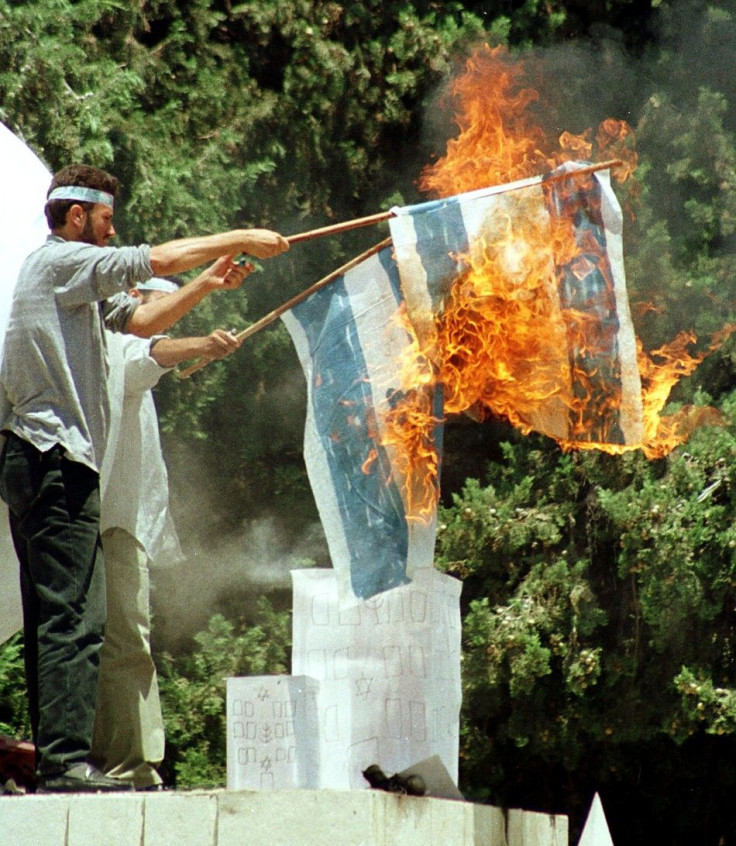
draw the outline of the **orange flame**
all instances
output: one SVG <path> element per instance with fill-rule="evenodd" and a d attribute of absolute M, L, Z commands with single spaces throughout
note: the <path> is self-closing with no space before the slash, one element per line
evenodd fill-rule
<path fill-rule="evenodd" d="M 591 244 L 577 244 L 571 221 L 541 221 L 531 206 L 523 213 L 494 221 L 495 231 L 462 259 L 465 269 L 455 283 L 429 341 L 421 345 L 416 339 L 402 364 L 402 399 L 386 417 L 387 440 L 404 459 L 411 506 L 416 515 L 432 513 L 437 498 L 439 462 L 431 453 L 431 431 L 436 423 L 428 399 L 432 385 L 442 384 L 446 414 L 468 413 L 480 420 L 493 415 L 505 418 L 526 434 L 534 429 L 541 402 L 556 404 L 573 419 L 573 440 L 562 435 L 557 439 L 563 449 L 599 449 L 612 452 L 641 448 L 648 457 L 663 456 L 685 440 L 689 432 L 681 420 L 659 418 L 670 392 L 679 379 L 693 371 L 706 355 L 692 355 L 686 350 L 696 339 L 688 333 L 648 355 L 638 346 L 638 363 L 642 382 L 643 442 L 625 446 L 606 442 L 607 431 L 581 432 L 591 421 L 590 408 L 603 411 L 603 403 L 616 403 L 615 392 L 601 394 L 600 385 L 585 387 L 585 375 L 575 371 L 577 391 L 572 393 L 570 371 L 564 372 L 559 351 L 565 349 L 571 328 L 582 351 L 595 354 L 586 330 L 587 314 L 567 310 L 565 327 L 551 317 L 553 308 L 559 309 L 553 268 L 565 263 L 581 278 L 591 271 Z M 591 129 L 578 136 L 564 131 L 553 145 L 530 119 L 528 107 L 538 99 L 538 93 L 524 84 L 524 66 L 501 48 L 477 50 L 452 86 L 459 135 L 448 142 L 445 156 L 423 171 L 419 186 L 440 198 L 548 172 L 566 160 L 621 160 L 611 174 L 621 182 L 633 175 L 637 162 L 633 132 L 626 122 L 608 118 L 593 136 Z"/>
<path fill-rule="evenodd" d="M 698 425 L 721 425 L 722 419 L 714 409 L 694 409 L 686 407 L 676 414 L 666 417 L 660 416 L 671 390 L 680 379 L 691 374 L 710 353 L 719 348 L 736 328 L 728 323 L 713 339 L 706 350 L 694 356 L 687 353 L 686 347 L 696 342 L 694 334 L 682 331 L 671 343 L 647 355 L 639 348 L 639 368 L 642 379 L 642 397 L 644 409 L 645 435 L 641 447 L 647 458 L 660 458 L 685 441 Z"/>

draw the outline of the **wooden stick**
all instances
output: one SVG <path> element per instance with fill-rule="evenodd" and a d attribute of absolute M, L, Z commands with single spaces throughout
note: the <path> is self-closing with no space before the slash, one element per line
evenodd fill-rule
<path fill-rule="evenodd" d="M 623 165 L 623 161 L 619 159 L 611 160 L 597 163 L 567 172 L 554 175 L 543 178 L 543 182 L 555 181 L 578 176 Z"/>
<path fill-rule="evenodd" d="M 275 321 L 284 313 L 349 271 L 354 267 L 387 246 L 391 244 L 391 238 L 387 238 L 370 248 L 276 308 L 252 325 L 236 334 L 237 338 L 242 341 L 254 334 Z M 181 371 L 178 375 L 181 379 L 187 378 L 193 373 L 197 371 L 214 359 L 200 359 L 200 360 Z"/>
<path fill-rule="evenodd" d="M 323 227 L 289 236 L 285 239 L 292 245 L 293 244 L 355 229 L 384 221 L 396 216 L 395 212 L 391 210 Z M 488 189 L 489 195 L 518 189 L 537 182 L 542 183 L 567 179 L 618 166 L 624 163 L 620 160 L 616 159 L 583 167 L 579 169 L 546 177 L 542 175 L 497 186 Z"/>
<path fill-rule="evenodd" d="M 330 225 L 309 231 L 290 236 L 285 239 L 291 244 L 313 239 L 327 235 L 335 234 L 387 220 L 395 216 L 394 212 L 390 210 L 336 224 Z"/>

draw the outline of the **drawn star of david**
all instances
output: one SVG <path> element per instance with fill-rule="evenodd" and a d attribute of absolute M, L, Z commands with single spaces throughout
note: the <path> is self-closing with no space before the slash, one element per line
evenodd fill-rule
<path fill-rule="evenodd" d="M 373 679 L 366 677 L 365 673 L 362 673 L 360 678 L 356 679 L 356 693 L 359 698 L 366 699 L 371 690 L 371 687 Z"/>

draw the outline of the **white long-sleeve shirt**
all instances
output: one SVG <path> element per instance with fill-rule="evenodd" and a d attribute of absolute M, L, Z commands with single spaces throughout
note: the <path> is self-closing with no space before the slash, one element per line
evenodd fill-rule
<path fill-rule="evenodd" d="M 108 385 L 111 411 L 108 442 L 101 470 L 101 531 L 112 528 L 123 528 L 140 543 L 153 563 L 173 563 L 183 557 L 169 508 L 168 476 L 161 449 L 157 415 L 151 390 L 169 369 L 159 366 L 150 355 L 151 344 L 157 339 L 145 340 L 128 334 L 106 332 L 106 337 L 110 366 Z"/>

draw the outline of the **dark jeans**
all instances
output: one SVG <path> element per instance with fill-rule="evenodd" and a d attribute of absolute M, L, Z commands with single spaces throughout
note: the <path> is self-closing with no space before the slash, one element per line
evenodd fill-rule
<path fill-rule="evenodd" d="M 0 495 L 9 507 L 11 532 L 20 564 L 20 578 L 24 623 L 25 664 L 30 713 L 39 775 L 53 774 L 87 759 L 91 743 L 97 693 L 99 658 L 106 616 L 104 570 L 99 530 L 99 474 L 82 464 L 68 460 L 58 445 L 45 453 L 11 433 L 0 458 Z"/>

